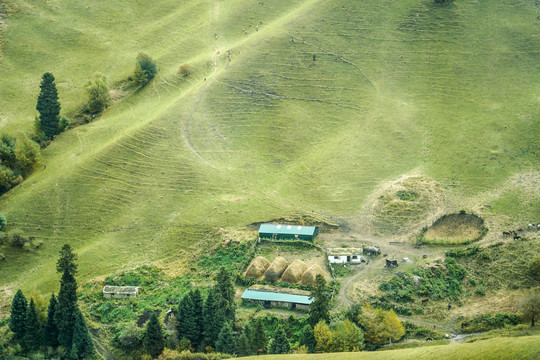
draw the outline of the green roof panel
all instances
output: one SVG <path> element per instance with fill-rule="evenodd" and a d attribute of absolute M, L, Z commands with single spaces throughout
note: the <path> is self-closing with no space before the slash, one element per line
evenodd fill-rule
<path fill-rule="evenodd" d="M 289 234 L 296 235 L 294 234 L 302 235 L 315 236 L 317 232 L 317 228 L 310 226 L 289 225 L 273 224 L 261 224 L 259 229 L 259 233 L 278 234 Z"/>
<path fill-rule="evenodd" d="M 308 305 L 312 303 L 313 299 L 308 296 L 302 295 L 298 295 L 282 293 L 271 292 L 261 291 L 246 289 L 241 297 L 242 299 L 251 300 L 276 301 L 277 302 L 288 302 L 292 303 Z"/>

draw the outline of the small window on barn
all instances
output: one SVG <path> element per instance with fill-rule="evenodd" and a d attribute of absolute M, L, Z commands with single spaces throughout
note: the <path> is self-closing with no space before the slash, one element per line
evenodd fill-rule
<path fill-rule="evenodd" d="M 334 256 L 335 261 L 336 260 L 339 260 L 339 256 Z"/>
<path fill-rule="evenodd" d="M 358 259 L 358 256 L 352 256 L 353 261 L 354 260 Z"/>
<path fill-rule="evenodd" d="M 298 234 L 295 234 L 294 236 L 297 240 L 299 236 L 298 235 Z"/>

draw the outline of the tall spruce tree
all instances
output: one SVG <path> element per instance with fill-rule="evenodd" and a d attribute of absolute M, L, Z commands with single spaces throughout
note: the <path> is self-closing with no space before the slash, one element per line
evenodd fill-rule
<path fill-rule="evenodd" d="M 230 273 L 222 266 L 216 278 L 216 283 L 215 288 L 216 290 L 226 302 L 225 309 L 225 314 L 226 318 L 232 322 L 234 322 L 235 318 L 236 304 L 234 300 L 235 292 Z"/>
<path fill-rule="evenodd" d="M 21 290 L 18 290 L 13 299 L 11 309 L 11 313 L 9 325 L 10 330 L 15 334 L 15 339 L 19 341 L 23 339 L 25 328 L 26 313 L 27 311 L 28 303 L 26 299 Z"/>
<path fill-rule="evenodd" d="M 239 337 L 237 345 L 236 354 L 240 356 L 247 356 L 252 354 L 253 352 L 252 347 L 250 342 L 251 334 L 250 328 L 246 323 L 246 325 L 243 329 Z"/>
<path fill-rule="evenodd" d="M 265 332 L 263 323 L 261 318 L 257 318 L 255 322 L 253 328 L 251 332 L 251 341 L 252 349 L 255 352 L 266 349 L 267 343 L 267 337 Z"/>
<path fill-rule="evenodd" d="M 50 73 L 43 74 L 40 86 L 40 93 L 38 96 L 36 108 L 39 113 L 40 126 L 41 130 L 49 139 L 58 133 L 58 128 L 60 109 L 60 104 L 58 100 L 58 93 L 55 82 L 54 76 Z"/>
<path fill-rule="evenodd" d="M 77 305 L 77 297 L 76 293 L 77 285 L 75 278 L 68 270 L 65 270 L 61 279 L 60 290 L 58 296 L 58 303 L 55 309 L 54 317 L 54 321 L 58 330 L 58 344 L 67 349 L 71 349 L 73 333 L 73 326 L 76 319 Z"/>
<path fill-rule="evenodd" d="M 52 294 L 49 304 L 48 308 L 47 319 L 44 326 L 43 331 L 43 335 L 42 344 L 45 346 L 49 346 L 54 347 L 58 346 L 58 330 L 55 323 L 54 318 L 55 311 L 57 304 L 57 300 L 54 294 Z"/>
<path fill-rule="evenodd" d="M 203 314 L 203 301 L 202 296 L 198 288 L 191 292 L 190 293 L 190 300 L 192 308 L 193 324 L 194 326 L 190 330 L 189 334 L 192 345 L 194 348 L 198 348 L 201 344 L 203 340 L 203 321 L 204 323 Z"/>
<path fill-rule="evenodd" d="M 178 307 L 178 320 L 177 333 L 179 339 L 185 338 L 189 340 L 194 348 L 198 348 L 202 340 L 202 334 L 201 327 L 203 322 L 202 315 L 202 298 L 199 289 L 191 291 L 183 298 Z"/>
<path fill-rule="evenodd" d="M 156 314 L 152 313 L 147 325 L 146 330 L 144 337 L 144 348 L 153 358 L 157 358 L 163 351 L 165 344 L 162 327 Z"/>
<path fill-rule="evenodd" d="M 316 351 L 316 340 L 314 336 L 314 330 L 312 326 L 308 324 L 307 323 L 302 330 L 299 343 L 307 347 L 309 353 L 315 353 Z"/>
<path fill-rule="evenodd" d="M 71 349 L 70 354 L 70 359 L 84 359 L 89 357 L 94 354 L 94 344 L 87 327 L 86 322 L 78 308 L 76 311 L 75 322 L 73 326 L 73 337 Z"/>
<path fill-rule="evenodd" d="M 313 327 L 322 320 L 328 322 L 330 317 L 329 311 L 330 301 L 330 293 L 326 281 L 322 275 L 316 275 L 315 283 L 311 291 L 310 296 L 313 300 L 309 307 L 309 322 Z"/>
<path fill-rule="evenodd" d="M 41 343 L 41 325 L 39 322 L 37 313 L 35 305 L 33 299 L 31 299 L 26 313 L 25 322 L 25 331 L 22 343 L 22 347 L 25 352 L 30 352 L 34 351 L 38 349 Z"/>
<path fill-rule="evenodd" d="M 269 354 L 284 354 L 289 353 L 290 349 L 290 344 L 286 336 L 285 329 L 280 325 L 276 328 L 274 336 L 270 343 L 269 348 Z"/>
<path fill-rule="evenodd" d="M 236 352 L 236 343 L 231 323 L 228 321 L 223 324 L 223 325 L 219 332 L 218 337 L 216 343 L 215 350 L 220 353 L 233 354 Z"/>
<path fill-rule="evenodd" d="M 212 287 L 204 304 L 203 315 L 203 324 L 204 346 L 210 346 L 214 348 L 220 330 L 227 319 L 225 315 L 228 303 L 215 288 Z"/>
<path fill-rule="evenodd" d="M 69 244 L 64 244 L 62 248 L 59 252 L 59 258 L 57 261 L 57 272 L 61 274 L 67 271 L 74 276 L 77 272 L 77 256 L 72 250 Z"/>

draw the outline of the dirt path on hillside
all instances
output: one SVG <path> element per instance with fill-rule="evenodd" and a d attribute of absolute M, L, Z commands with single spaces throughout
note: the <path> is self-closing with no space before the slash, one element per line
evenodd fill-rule
<path fill-rule="evenodd" d="M 99 339 L 98 332 L 97 330 L 90 330 L 90 333 L 92 338 L 94 342 L 94 346 L 97 353 L 100 357 L 106 360 L 116 360 L 116 359 L 107 349 L 101 342 Z"/>
<path fill-rule="evenodd" d="M 200 92 L 191 111 L 190 112 L 184 123 L 183 132 L 183 136 L 185 140 L 186 144 L 188 148 L 193 154 L 207 165 L 214 169 L 216 169 L 213 165 L 200 155 L 193 145 L 190 138 L 189 133 L 189 129 L 190 123 L 195 112 L 201 100 L 207 89 L 210 85 L 209 80 L 204 87 Z M 217 56 L 220 51 L 216 49 L 212 57 L 212 72 L 207 77 L 214 79 L 214 75 L 217 71 Z M 208 80 L 205 77 L 204 81 Z"/>

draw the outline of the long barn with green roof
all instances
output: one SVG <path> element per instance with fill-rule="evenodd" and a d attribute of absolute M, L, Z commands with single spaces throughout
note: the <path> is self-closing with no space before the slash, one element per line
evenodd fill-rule
<path fill-rule="evenodd" d="M 318 228 L 311 226 L 290 225 L 276 224 L 261 224 L 259 230 L 259 238 L 267 238 L 277 240 L 285 240 L 298 239 L 310 241 L 314 240 L 318 233 Z"/>

